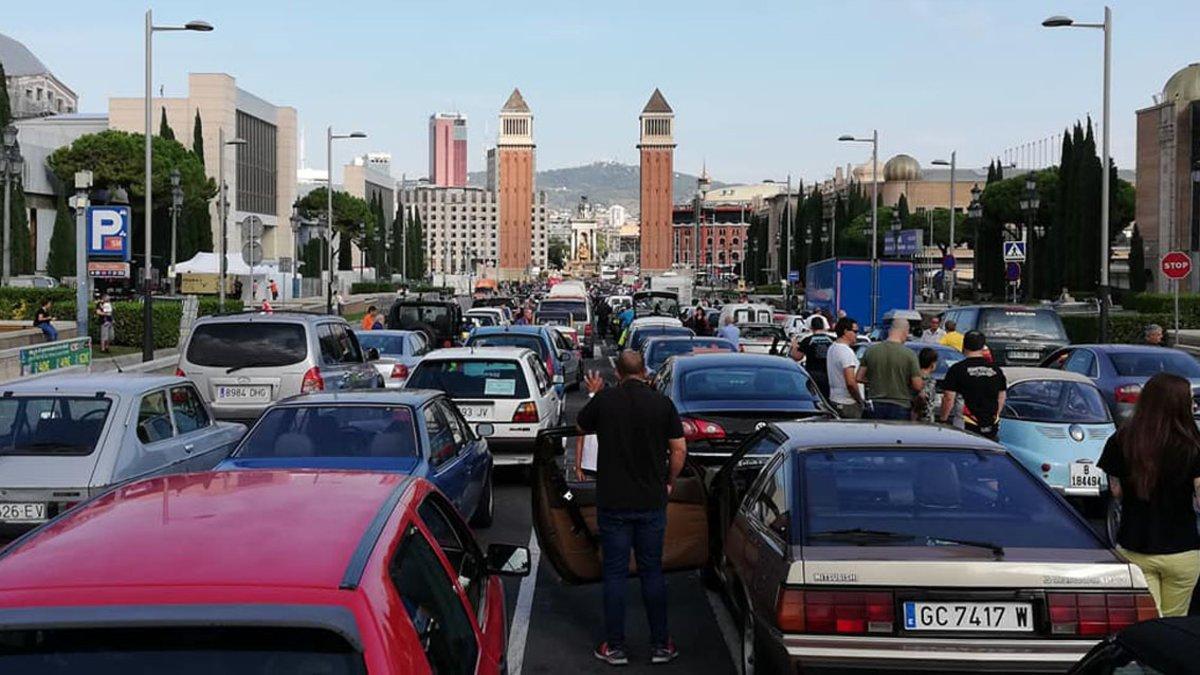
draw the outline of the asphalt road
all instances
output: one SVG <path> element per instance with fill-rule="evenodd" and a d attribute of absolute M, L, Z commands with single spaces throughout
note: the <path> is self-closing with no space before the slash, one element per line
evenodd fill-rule
<path fill-rule="evenodd" d="M 560 580 L 548 561 L 542 560 L 535 574 L 525 580 L 506 580 L 505 587 L 510 630 L 510 673 L 607 673 L 615 669 L 593 658 L 593 649 L 604 639 L 601 585 L 569 585 Z M 627 589 L 627 638 L 631 662 L 621 672 L 662 672 L 727 674 L 736 672 L 730 646 L 737 644 L 731 617 L 717 596 L 705 590 L 697 572 L 668 574 L 670 630 L 681 656 L 672 664 L 652 667 L 649 663 L 649 634 L 637 579 L 631 579 Z M 502 542 L 536 545 L 532 531 L 529 483 L 522 471 L 510 469 L 498 474 L 495 485 L 495 522 L 490 528 L 476 532 L 482 542 Z M 571 422 L 586 400 L 586 392 L 568 392 L 567 422 Z M 613 375 L 609 350 L 601 358 L 589 360 L 586 368 L 600 370 L 611 382 Z"/>

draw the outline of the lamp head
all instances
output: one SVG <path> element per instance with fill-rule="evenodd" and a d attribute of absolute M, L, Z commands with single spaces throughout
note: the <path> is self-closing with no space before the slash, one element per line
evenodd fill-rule
<path fill-rule="evenodd" d="M 1053 28 L 1054 27 L 1068 27 L 1073 25 L 1074 21 L 1072 18 L 1060 15 L 1057 15 L 1046 18 L 1042 23 L 1043 27 Z"/>
<path fill-rule="evenodd" d="M 189 31 L 206 32 L 210 32 L 213 30 L 213 26 L 206 21 L 198 20 L 193 20 L 185 24 L 184 28 Z"/>
<path fill-rule="evenodd" d="M 365 138 L 368 136 L 364 132 L 358 131 L 354 131 L 356 132 L 352 132 L 347 136 L 350 138 Z"/>
<path fill-rule="evenodd" d="M 18 133 L 18 129 L 12 125 L 8 125 L 3 130 L 3 145 L 6 147 L 11 147 L 15 145 Z"/>
<path fill-rule="evenodd" d="M 181 177 L 178 168 L 173 168 L 170 173 L 170 182 L 173 187 L 177 187 L 180 185 L 180 181 Z"/>
<path fill-rule="evenodd" d="M 842 135 L 836 140 L 841 141 L 852 141 L 856 140 L 854 136 L 850 135 Z"/>
<path fill-rule="evenodd" d="M 945 160 L 939 159 L 931 162 L 932 165 L 941 166 L 950 166 L 950 162 Z"/>

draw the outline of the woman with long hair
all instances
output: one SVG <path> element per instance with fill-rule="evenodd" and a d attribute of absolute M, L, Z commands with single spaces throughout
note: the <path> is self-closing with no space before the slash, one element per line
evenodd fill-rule
<path fill-rule="evenodd" d="M 1122 516 L 1117 535 L 1118 550 L 1142 570 L 1162 616 L 1182 616 L 1187 614 L 1192 593 L 1200 573 L 1200 534 L 1197 530 L 1196 508 L 1200 501 L 1200 433 L 1193 418 L 1193 393 L 1189 380 L 1169 373 L 1159 373 L 1150 379 L 1142 389 L 1132 419 L 1107 441 L 1098 465 L 1107 475 L 1112 496 L 1121 504 Z"/>

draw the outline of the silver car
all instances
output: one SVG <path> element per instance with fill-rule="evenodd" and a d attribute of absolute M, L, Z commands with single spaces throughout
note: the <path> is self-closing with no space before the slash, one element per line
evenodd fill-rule
<path fill-rule="evenodd" d="M 273 402 L 290 396 L 317 391 L 383 387 L 384 382 L 347 322 L 338 316 L 294 312 L 251 312 L 204 317 L 197 320 L 180 355 L 178 374 L 194 379 L 218 419 L 254 420 Z"/>
<path fill-rule="evenodd" d="M 372 356 L 378 353 L 378 359 L 373 361 L 376 369 L 384 379 L 385 387 L 395 389 L 402 388 L 412 371 L 430 349 L 425 333 L 418 331 L 380 329 L 368 331 L 360 330 L 355 332 L 362 347 Z"/>
<path fill-rule="evenodd" d="M 245 425 L 216 421 L 194 384 L 185 378 L 162 375 L 135 374 L 89 375 L 65 374 L 12 383 L 0 387 L 0 538 L 7 538 L 31 528 L 75 504 L 122 482 L 162 473 L 201 471 L 210 469 L 226 457 L 245 432 Z"/>

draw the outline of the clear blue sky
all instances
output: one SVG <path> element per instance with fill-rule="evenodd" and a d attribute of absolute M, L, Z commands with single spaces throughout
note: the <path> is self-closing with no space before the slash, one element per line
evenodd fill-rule
<path fill-rule="evenodd" d="M 425 175 L 427 168 L 427 118 L 435 110 L 460 110 L 469 116 L 470 168 L 482 168 L 485 147 L 494 140 L 496 114 L 513 86 L 519 86 L 534 112 L 539 169 L 607 159 L 636 163 L 636 116 L 657 85 L 677 112 L 677 169 L 697 173 L 703 160 L 717 180 L 746 181 L 800 174 L 807 180 L 828 176 L 835 166 L 866 159 L 866 147 L 836 143 L 838 134 L 881 132 L 881 160 L 897 152 L 911 153 L 924 164 L 957 148 L 960 164 L 979 166 L 1012 145 L 1049 136 L 1089 112 L 1099 118 L 1102 40 L 1100 31 L 1040 28 L 1043 17 L 1062 12 L 1082 21 L 1100 21 L 1103 4 L 1083 1 L 765 0 L 758 3 L 636 0 L 512 2 L 360 0 L 336 2 L 301 0 L 171 0 L 154 5 L 158 24 L 205 18 L 217 27 L 211 34 L 158 34 L 154 78 L 171 96 L 184 93 L 187 71 L 231 73 L 242 87 L 274 103 L 296 106 L 307 136 L 308 164 L 324 166 L 323 128 L 364 129 L 372 138 L 336 150 L 339 164 L 358 151 L 391 151 L 396 174 Z M 109 95 L 139 95 L 142 79 L 142 15 L 147 5 L 126 0 L 7 1 L 0 30 L 23 42 L 80 94 L 82 111 L 105 112 Z M 1113 154 L 1121 168 L 1133 168 L 1135 114 L 1179 67 L 1200 60 L 1200 2 L 1192 0 L 1114 2 Z"/>

